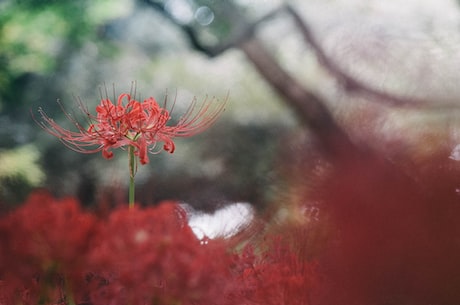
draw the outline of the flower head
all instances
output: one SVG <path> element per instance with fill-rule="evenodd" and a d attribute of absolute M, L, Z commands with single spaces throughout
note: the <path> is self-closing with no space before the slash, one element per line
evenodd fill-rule
<path fill-rule="evenodd" d="M 141 102 L 137 100 L 127 93 L 119 94 L 116 104 L 107 97 L 101 99 L 100 103 L 96 108 L 96 115 L 92 114 L 80 100 L 78 105 L 88 118 L 88 127 L 84 127 L 69 114 L 64 111 L 65 115 L 76 127 L 78 131 L 72 131 L 62 127 L 46 114 L 41 108 L 38 110 L 43 120 L 37 123 L 46 131 L 57 137 L 67 146 L 75 151 L 83 153 L 93 153 L 101 151 L 104 158 L 109 159 L 113 157 L 112 149 L 128 147 L 134 147 L 134 153 L 143 165 L 149 162 L 148 153 L 157 153 L 163 150 L 173 153 L 175 149 L 174 138 L 191 136 L 201 132 L 210 126 L 218 117 L 224 109 L 225 103 L 217 103 L 212 99 L 206 98 L 199 108 L 195 97 L 187 110 L 175 125 L 168 125 L 171 118 L 170 111 L 160 106 L 154 98 L 150 97 Z M 162 148 L 158 148 L 158 143 L 163 143 Z"/>

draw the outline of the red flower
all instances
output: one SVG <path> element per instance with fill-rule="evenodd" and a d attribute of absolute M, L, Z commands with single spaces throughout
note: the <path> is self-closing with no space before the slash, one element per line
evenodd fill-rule
<path fill-rule="evenodd" d="M 230 266 L 231 258 L 226 249 L 226 245 L 217 241 L 210 241 L 205 244 L 196 237 L 188 225 L 185 213 L 181 208 L 174 204 L 163 204 L 154 208 L 139 209 L 136 205 L 132 210 L 124 207 L 112 212 L 106 223 L 101 226 L 101 231 L 93 237 L 98 246 L 94 247 L 89 259 L 89 265 L 96 275 L 90 282 L 91 288 L 91 303 L 95 305 L 104 304 L 223 304 L 219 300 L 223 295 L 226 286 L 233 280 L 230 274 Z"/>
<path fill-rule="evenodd" d="M 47 132 L 57 137 L 67 146 L 75 151 L 83 153 L 93 153 L 101 151 L 104 158 L 109 159 L 113 157 L 112 149 L 129 146 L 135 147 L 134 154 L 139 157 L 141 164 L 149 163 L 148 153 L 156 154 L 162 150 L 156 144 L 162 141 L 164 150 L 174 153 L 175 145 L 173 141 L 174 137 L 186 137 L 194 135 L 203 131 L 213 123 L 224 109 L 225 102 L 216 104 L 211 100 L 206 99 L 199 108 L 195 98 L 188 109 L 175 125 L 167 125 L 171 118 L 170 112 L 159 105 L 153 97 L 147 98 L 142 103 L 132 98 L 130 94 L 124 93 L 119 95 L 116 105 L 108 98 L 102 99 L 96 110 L 98 114 L 94 115 L 79 101 L 80 108 L 85 113 L 90 123 L 88 128 L 84 127 L 67 113 L 64 114 L 77 127 L 77 131 L 71 131 L 60 126 L 41 109 L 38 109 L 43 121 L 37 123 Z"/>
<path fill-rule="evenodd" d="M 0 219 L 0 280 L 4 281 L 0 290 L 0 298 L 21 298 L 24 304 L 37 304 L 39 299 L 43 300 L 48 298 L 57 299 L 63 290 L 76 290 L 84 283 L 85 259 L 86 254 L 90 247 L 90 240 L 96 228 L 96 218 L 90 214 L 81 211 L 76 201 L 71 199 L 56 200 L 46 193 L 34 193 L 24 205 Z"/>
<path fill-rule="evenodd" d="M 271 236 L 267 236 L 265 243 L 266 249 L 259 249 L 255 250 L 251 244 L 245 247 L 235 263 L 238 281 L 239 285 L 231 292 L 230 297 L 235 304 L 250 305 L 256 305 L 260 304 L 271 305 L 308 305 L 313 303 L 311 299 L 315 293 L 319 283 L 319 278 L 316 268 L 316 263 L 308 261 L 297 254 L 289 247 L 278 238 Z M 255 252 L 261 252 L 258 256 Z"/>

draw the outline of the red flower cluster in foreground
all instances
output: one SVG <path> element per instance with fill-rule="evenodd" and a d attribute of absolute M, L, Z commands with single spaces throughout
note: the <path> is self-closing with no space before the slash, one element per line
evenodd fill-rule
<path fill-rule="evenodd" d="M 173 202 L 150 208 L 121 207 L 103 217 L 82 211 L 74 199 L 57 200 L 44 193 L 33 194 L 25 204 L 0 218 L 0 305 L 145 305 L 149 304 L 172 305 L 260 305 L 398 305 L 406 304 L 429 305 L 460 305 L 460 235 L 458 181 L 458 171 L 445 171 L 441 177 L 438 168 L 421 176 L 415 181 L 384 160 L 375 158 L 361 159 L 343 163 L 315 193 L 321 205 L 322 218 L 314 223 L 300 217 L 294 222 L 277 227 L 276 221 L 259 231 L 258 238 L 251 236 L 243 248 L 234 246 L 244 235 L 234 239 L 199 240 L 188 225 L 185 212 Z M 253 234 L 254 230 L 246 230 L 246 234 Z"/>
<path fill-rule="evenodd" d="M 175 151 L 174 137 L 188 137 L 201 132 L 210 126 L 218 117 L 223 110 L 225 103 L 218 103 L 215 107 L 212 100 L 205 100 L 199 108 L 194 99 L 185 114 L 179 119 L 176 125 L 171 126 L 167 125 L 171 118 L 170 112 L 159 105 L 153 97 L 149 97 L 142 102 L 136 101 L 130 94 L 124 93 L 119 95 L 116 105 L 108 98 L 102 99 L 96 109 L 97 114 L 93 115 L 80 101 L 79 105 L 87 117 L 90 125 L 86 128 L 72 118 L 70 114 L 65 113 L 67 117 L 77 127 L 78 131 L 70 131 L 60 126 L 41 109 L 38 109 L 43 121 L 38 123 L 46 131 L 59 139 L 70 148 L 80 153 L 93 153 L 101 151 L 104 158 L 109 159 L 113 157 L 112 149 L 124 147 L 135 147 L 134 154 L 139 157 L 141 164 L 149 163 L 148 153 L 155 153 L 161 150 L 157 148 L 157 143 L 163 142 L 163 149 L 171 153 Z"/>
<path fill-rule="evenodd" d="M 311 300 L 318 284 L 316 265 L 297 255 L 279 238 L 274 237 L 268 240 L 267 247 L 259 256 L 255 254 L 261 249 L 256 250 L 250 244 L 245 248 L 239 260 L 241 271 L 240 269 L 238 280 L 242 287 L 234 292 L 238 293 L 236 300 L 233 304 L 239 304 L 246 305 L 253 304 L 276 305 L 282 304 L 291 305 L 305 305 L 312 304 Z"/>
<path fill-rule="evenodd" d="M 97 280 L 91 294 L 91 299 L 98 304 L 151 304 L 153 300 L 158 304 L 191 304 L 195 302 L 212 303 L 212 299 L 224 293 L 230 274 L 229 263 L 231 258 L 223 247 L 217 242 L 204 245 L 196 237 L 186 222 L 186 213 L 175 204 L 163 204 L 157 208 L 141 209 L 135 208 L 129 211 L 127 207 L 114 211 L 108 218 L 95 236 L 95 240 L 99 241 L 89 256 L 89 262 L 92 272 L 101 275 L 106 274 L 105 283 L 100 285 Z M 106 273 L 112 269 L 112 273 Z"/>
<path fill-rule="evenodd" d="M 97 217 L 80 209 L 76 201 L 72 199 L 57 200 L 45 193 L 38 193 L 31 196 L 23 206 L 0 218 L 0 305 L 33 304 L 55 305 L 60 304 L 102 305 L 187 304 L 309 304 L 306 298 L 314 278 L 311 267 L 307 262 L 303 262 L 286 248 L 266 254 L 256 255 L 250 245 L 240 254 L 232 250 L 231 243 L 224 240 L 199 240 L 188 225 L 184 211 L 175 203 L 164 203 L 159 206 L 142 209 L 122 207 L 113 211 L 106 217 Z"/>
<path fill-rule="evenodd" d="M 39 300 L 46 303 L 49 297 L 54 300 L 62 298 L 63 288 L 71 290 L 81 285 L 86 265 L 86 259 L 85 254 L 91 250 L 91 240 L 97 228 L 96 218 L 90 214 L 82 212 L 75 200 L 68 199 L 57 202 L 45 194 L 41 193 L 32 195 L 26 204 L 0 220 L 0 280 L 2 280 L 2 289 L 0 290 L 1 304 L 16 304 L 21 301 L 25 304 L 39 304 Z M 65 281 L 65 285 L 61 284 Z"/>

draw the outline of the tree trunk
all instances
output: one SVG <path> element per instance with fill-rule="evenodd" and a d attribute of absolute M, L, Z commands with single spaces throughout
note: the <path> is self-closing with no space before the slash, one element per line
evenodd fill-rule
<path fill-rule="evenodd" d="M 341 127 L 337 125 L 329 110 L 321 99 L 312 93 L 308 91 L 295 79 L 282 68 L 257 38 L 252 37 L 239 43 L 239 48 L 245 53 L 247 57 L 253 64 L 260 74 L 296 113 L 303 124 L 307 126 L 316 137 L 320 147 L 326 154 L 332 157 L 344 156 L 357 151 L 357 147 L 351 142 L 348 136 Z"/>

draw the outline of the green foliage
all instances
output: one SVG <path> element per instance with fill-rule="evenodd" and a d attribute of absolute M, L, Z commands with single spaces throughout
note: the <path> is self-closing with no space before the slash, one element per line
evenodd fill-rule
<path fill-rule="evenodd" d="M 44 179 L 44 174 L 37 162 L 39 158 L 39 154 L 35 146 L 31 145 L 25 145 L 15 149 L 2 151 L 0 153 L 0 201 L 11 203 L 22 201 L 31 189 L 40 185 Z"/>
<path fill-rule="evenodd" d="M 100 25 L 107 20 L 107 14 L 103 14 L 100 8 L 107 0 L 88 1 L 84 0 L 74 1 L 70 0 L 54 1 L 20 0 L 22 1 L 7 1 L 0 6 L 0 110 L 8 110 L 17 106 L 21 101 L 17 86 L 21 87 L 21 80 L 28 75 L 49 75 L 57 71 L 70 53 L 78 51 L 85 41 L 97 41 L 97 30 Z M 100 10 L 93 10 L 94 6 Z M 100 14 L 89 13 L 94 11 Z"/>

